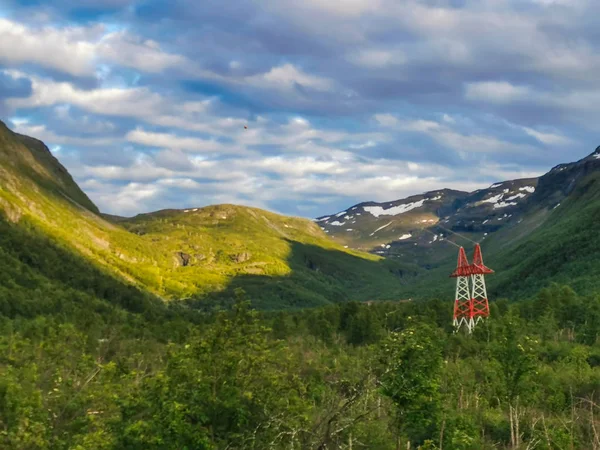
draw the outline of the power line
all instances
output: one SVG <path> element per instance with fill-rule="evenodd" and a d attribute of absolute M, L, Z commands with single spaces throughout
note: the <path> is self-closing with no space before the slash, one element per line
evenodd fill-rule
<path fill-rule="evenodd" d="M 457 247 L 458 248 L 460 248 L 460 246 L 452 241 L 445 239 L 444 241 L 449 243 Z M 436 236 L 437 236 L 437 234 L 430 230 L 425 228 L 423 228 L 423 230 L 428 232 Z"/>
<path fill-rule="evenodd" d="M 469 241 L 474 244 L 476 244 L 478 243 L 462 235 L 451 230 L 446 228 L 443 226 L 439 224 L 436 224 L 437 227 L 441 228 L 462 238 Z"/>

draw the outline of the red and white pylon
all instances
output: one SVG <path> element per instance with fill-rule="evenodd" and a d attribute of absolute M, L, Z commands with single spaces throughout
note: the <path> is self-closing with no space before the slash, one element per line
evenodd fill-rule
<path fill-rule="evenodd" d="M 471 267 L 469 264 L 463 247 L 460 247 L 458 257 L 457 268 L 450 276 L 457 279 L 455 300 L 454 307 L 453 323 L 457 331 L 464 323 L 469 333 L 472 331 L 473 322 L 472 317 L 472 296 L 469 287 L 469 278 L 471 274 Z"/>
<path fill-rule="evenodd" d="M 489 317 L 489 305 L 484 276 L 488 274 L 494 273 L 494 271 L 485 266 L 483 262 L 480 245 L 476 243 L 473 256 L 473 262 L 470 267 L 472 288 L 471 295 L 471 330 L 483 319 Z"/>

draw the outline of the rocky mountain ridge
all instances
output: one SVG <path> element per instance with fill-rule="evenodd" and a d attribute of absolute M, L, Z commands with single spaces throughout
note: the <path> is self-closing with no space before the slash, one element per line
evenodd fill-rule
<path fill-rule="evenodd" d="M 505 238 L 507 234 L 522 235 L 525 227 L 539 226 L 551 212 L 565 200 L 575 188 L 579 180 L 600 169 L 600 146 L 594 152 L 579 161 L 557 165 L 541 177 L 511 180 L 495 183 L 487 188 L 469 192 L 441 189 L 388 202 L 365 202 L 357 204 L 337 213 L 316 218 L 315 222 L 333 239 L 346 247 L 367 251 L 383 256 L 404 258 L 425 267 L 445 257 L 455 247 L 444 242 L 449 240 L 460 245 L 473 241 L 481 242 L 491 238 L 503 229 Z"/>

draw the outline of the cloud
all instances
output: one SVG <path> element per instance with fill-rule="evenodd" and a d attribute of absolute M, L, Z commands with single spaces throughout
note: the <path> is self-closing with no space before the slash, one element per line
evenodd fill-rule
<path fill-rule="evenodd" d="M 506 104 L 520 101 L 530 96 L 531 92 L 529 88 L 524 86 L 517 86 L 505 81 L 488 81 L 486 82 L 467 83 L 465 91 L 465 95 L 467 99 L 485 101 L 500 104 Z"/>
<path fill-rule="evenodd" d="M 58 135 L 47 129 L 45 125 L 30 125 L 26 123 L 18 123 L 13 129 L 13 131 L 24 135 L 36 137 L 36 138 L 45 142 L 54 145 L 92 146 L 108 146 L 117 144 L 115 138 L 90 137 L 84 138 Z"/>
<path fill-rule="evenodd" d="M 61 0 L 25 7 L 11 1 L 0 21 L 0 117 L 17 118 L 17 130 L 43 138 L 49 146 L 60 146 L 59 157 L 103 210 L 126 214 L 168 207 L 182 207 L 227 201 L 266 207 L 293 214 L 320 216 L 362 200 L 388 200 L 444 187 L 475 189 L 503 179 L 539 174 L 558 163 L 580 158 L 597 146 L 595 131 L 600 102 L 600 40 L 594 18 L 600 14 L 600 6 L 587 0 L 424 1 L 354 0 L 339 2 L 284 0 L 197 2 L 186 0 L 133 2 L 128 0 Z"/>
<path fill-rule="evenodd" d="M 388 67 L 394 65 L 400 65 L 406 62 L 407 59 L 404 53 L 400 51 L 396 51 L 381 49 L 362 49 L 357 51 L 353 51 L 348 55 L 347 59 L 357 65 L 369 68 L 373 68 L 375 69 Z"/>
<path fill-rule="evenodd" d="M 282 89 L 292 89 L 297 85 L 319 91 L 325 91 L 330 90 L 333 86 L 332 80 L 308 74 L 297 68 L 291 64 L 284 64 L 286 65 L 272 68 L 269 72 L 244 78 L 245 82 L 258 87 L 268 87 Z"/>
<path fill-rule="evenodd" d="M 5 101 L 11 108 L 29 108 L 49 106 L 64 103 L 74 105 L 92 113 L 115 116 L 126 116 L 137 117 L 151 115 L 159 111 L 162 103 L 162 97 L 146 88 L 101 88 L 89 90 L 80 89 L 68 82 L 58 82 L 33 76 L 28 76 L 22 72 L 8 71 L 4 73 L 12 74 L 14 78 L 23 78 L 31 80 L 32 94 L 27 98 L 10 98 Z"/>
<path fill-rule="evenodd" d="M 82 26 L 75 26 L 60 28 L 48 25 L 40 27 L 29 27 L 11 20 L 0 18 L 0 62 L 18 66 L 25 63 L 36 63 L 43 67 L 57 70 L 73 76 L 94 76 L 97 63 L 107 62 L 151 73 L 160 72 L 169 68 L 177 67 L 189 71 L 198 70 L 183 56 L 162 51 L 159 44 L 154 40 L 141 38 L 126 31 L 108 32 L 104 25 Z"/>
<path fill-rule="evenodd" d="M 124 137 L 130 142 L 152 147 L 185 150 L 195 152 L 215 152 L 220 153 L 232 151 L 234 150 L 230 147 L 225 146 L 213 140 L 207 140 L 195 137 L 183 137 L 167 133 L 157 133 L 143 130 L 139 128 L 130 132 Z"/>
<path fill-rule="evenodd" d="M 137 69 L 143 71 L 153 73 L 161 72 L 169 68 L 178 67 L 182 67 L 190 64 L 186 58 L 180 55 L 168 53 L 161 51 L 159 43 L 150 39 L 145 40 L 138 36 L 132 35 L 125 31 L 120 31 L 105 35 L 98 44 L 97 53 L 100 58 L 104 59 L 123 66 Z"/>
<path fill-rule="evenodd" d="M 495 137 L 482 134 L 472 133 L 462 133 L 454 129 L 448 125 L 447 120 L 443 123 L 431 120 L 415 119 L 399 119 L 388 114 L 375 115 L 375 120 L 384 127 L 394 129 L 398 131 L 419 133 L 426 135 L 441 145 L 455 150 L 459 152 L 481 152 L 485 153 L 510 152 L 529 152 L 536 151 L 536 148 L 528 145 L 499 139 Z"/>
<path fill-rule="evenodd" d="M 544 144 L 553 145 L 567 145 L 572 144 L 572 140 L 558 134 L 541 132 L 527 127 L 523 127 L 524 131 L 529 135 L 535 138 L 539 141 Z"/>
<path fill-rule="evenodd" d="M 88 190 L 92 197 L 103 210 L 112 212 L 114 214 L 130 215 L 134 211 L 147 211 L 147 205 L 153 205 L 156 200 L 165 192 L 165 189 L 155 184 L 133 182 L 129 183 L 124 186 L 113 185 L 106 183 L 102 183 L 91 180 L 83 184 L 83 188 Z"/>
<path fill-rule="evenodd" d="M 102 27 L 87 28 L 79 27 L 72 27 L 61 29 L 46 27 L 39 29 L 33 29 L 0 17 L 0 61 L 10 64 L 20 64 L 28 62 L 34 62 L 46 67 L 59 70 L 75 76 L 93 75 L 94 71 L 93 61 L 95 54 L 95 45 L 89 41 L 102 32 Z"/>

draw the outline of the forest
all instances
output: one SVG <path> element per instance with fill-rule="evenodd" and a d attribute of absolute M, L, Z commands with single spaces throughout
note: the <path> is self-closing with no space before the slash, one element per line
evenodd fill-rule
<path fill-rule="evenodd" d="M 521 301 L 493 300 L 490 319 L 478 325 L 473 335 L 453 331 L 451 324 L 452 300 L 439 298 L 420 302 L 342 302 L 319 308 L 276 311 L 254 311 L 251 298 L 239 287 L 232 295 L 233 308 L 200 311 L 178 302 L 166 303 L 121 282 L 30 229 L 0 223 L 0 448 L 13 449 L 450 449 L 600 449 L 599 426 L 600 348 L 596 345 L 600 328 L 600 296 L 581 296 L 567 286 L 554 284 Z"/>

